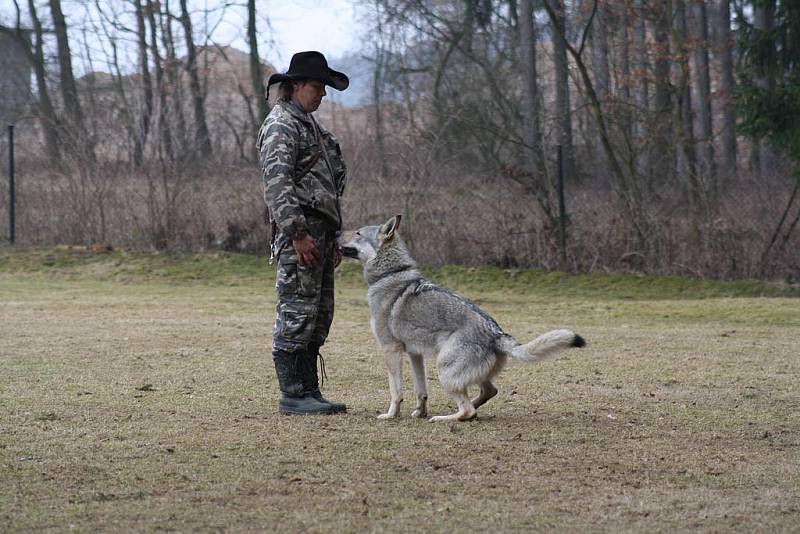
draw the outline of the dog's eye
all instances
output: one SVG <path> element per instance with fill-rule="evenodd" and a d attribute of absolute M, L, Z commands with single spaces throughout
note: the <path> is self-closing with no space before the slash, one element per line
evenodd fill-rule
<path fill-rule="evenodd" d="M 355 234 L 355 235 L 360 237 L 361 236 L 360 232 L 356 231 Z"/>

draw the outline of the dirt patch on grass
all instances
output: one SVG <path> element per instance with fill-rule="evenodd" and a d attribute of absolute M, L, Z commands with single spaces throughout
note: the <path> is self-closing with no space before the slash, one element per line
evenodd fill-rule
<path fill-rule="evenodd" d="M 553 298 L 549 292 L 466 289 L 513 335 L 527 340 L 548 327 L 574 327 L 590 341 L 587 348 L 536 366 L 511 363 L 497 381 L 501 393 L 483 408 L 472 424 L 438 425 L 407 418 L 383 423 L 374 419 L 389 403 L 385 371 L 369 331 L 363 286 L 355 277 L 340 280 L 333 334 L 324 350 L 329 376 L 325 395 L 348 403 L 349 414 L 322 418 L 281 418 L 276 415 L 277 390 L 268 348 L 274 311 L 272 278 L 240 277 L 235 285 L 169 284 L 162 279 L 94 282 L 81 277 L 0 274 L 0 356 L 4 377 L 0 392 L 0 529 L 5 530 L 193 530 L 384 531 L 635 530 L 792 531 L 800 518 L 800 406 L 797 340 L 800 336 L 800 306 L 796 299 L 726 298 L 679 300 Z M 453 411 L 430 368 L 432 414 Z"/>

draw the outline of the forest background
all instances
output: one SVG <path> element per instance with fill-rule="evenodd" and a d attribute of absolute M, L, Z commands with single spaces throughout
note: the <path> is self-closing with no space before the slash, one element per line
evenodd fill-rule
<path fill-rule="evenodd" d="M 729 279 L 755 277 L 800 282 L 799 113 L 800 4 L 783 0 L 435 0 L 353 0 L 360 17 L 360 51 L 328 59 L 334 67 L 353 75 L 353 88 L 329 99 L 317 115 L 339 137 L 350 169 L 343 210 L 347 227 L 379 222 L 396 212 L 404 214 L 404 235 L 422 264 L 459 264 L 589 271 L 662 273 Z M 16 213 L 17 242 L 38 245 L 107 245 L 137 249 L 200 250 L 213 248 L 262 254 L 268 241 L 254 139 L 271 103 L 264 99 L 266 79 L 276 68 L 261 61 L 270 46 L 271 1 L 189 2 L 185 0 L 14 0 L 0 12 L 0 120 L 15 125 L 17 184 Z M 214 39 L 215 28 L 233 11 L 246 23 L 245 47 Z M 3 171 L 0 188 L 0 233 L 10 232 L 8 175 Z M 564 203 L 559 202 L 559 176 L 563 176 Z M 8 137 L 3 136 L 0 153 L 8 154 Z M 307 31 L 299 17 L 295 32 Z"/>

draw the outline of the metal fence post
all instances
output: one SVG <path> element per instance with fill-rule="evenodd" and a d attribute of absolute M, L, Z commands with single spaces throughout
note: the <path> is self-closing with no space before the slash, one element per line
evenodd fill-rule
<path fill-rule="evenodd" d="M 14 125 L 8 125 L 8 161 L 9 183 L 9 240 L 11 244 L 15 243 L 15 179 L 14 174 L 15 170 L 14 165 Z"/>

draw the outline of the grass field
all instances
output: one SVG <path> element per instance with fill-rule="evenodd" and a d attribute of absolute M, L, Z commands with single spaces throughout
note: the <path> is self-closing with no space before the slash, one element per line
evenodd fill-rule
<path fill-rule="evenodd" d="M 259 258 L 225 255 L 91 254 L 80 250 L 12 250 L 5 246 L 0 257 L 0 531 L 120 530 L 373 532 L 582 531 L 798 531 L 800 509 L 800 290 L 759 282 L 719 283 L 667 278 L 593 275 L 575 276 L 490 269 L 439 269 L 430 275 L 480 304 L 521 341 L 555 327 L 575 328 L 590 345 L 536 366 L 511 362 L 498 380 L 499 393 L 471 423 L 435 424 L 408 418 L 413 403 L 409 379 L 403 419 L 380 422 L 374 417 L 389 405 L 384 365 L 370 335 L 364 285 L 354 265 L 337 274 L 337 314 L 325 354 L 328 373 L 325 396 L 348 403 L 348 415 L 289 419 L 276 416 L 277 388 L 269 352 L 274 306 L 274 275 Z M 430 365 L 430 414 L 452 412 Z"/>

